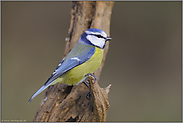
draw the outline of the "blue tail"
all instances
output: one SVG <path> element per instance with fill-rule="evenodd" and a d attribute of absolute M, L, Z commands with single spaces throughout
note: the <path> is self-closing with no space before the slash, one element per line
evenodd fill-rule
<path fill-rule="evenodd" d="M 43 85 L 33 96 L 29 99 L 28 103 L 35 97 L 47 88 L 50 84 L 46 85 Z"/>

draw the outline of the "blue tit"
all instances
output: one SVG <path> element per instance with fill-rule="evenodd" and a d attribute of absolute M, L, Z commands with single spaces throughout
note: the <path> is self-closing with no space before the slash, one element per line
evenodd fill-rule
<path fill-rule="evenodd" d="M 81 36 L 78 42 L 74 47 L 63 59 L 56 68 L 54 72 L 52 74 L 40 89 L 30 98 L 28 102 L 29 102 L 35 97 L 48 87 L 48 86 L 53 85 L 59 83 L 63 83 L 63 82 L 69 85 L 76 85 L 82 82 L 88 77 L 84 76 L 90 73 L 94 73 L 95 71 L 100 65 L 103 58 L 103 53 L 106 43 L 106 41 L 110 40 L 111 38 L 107 36 L 107 34 L 102 30 L 94 28 L 89 28 L 91 29 L 86 30 Z"/>

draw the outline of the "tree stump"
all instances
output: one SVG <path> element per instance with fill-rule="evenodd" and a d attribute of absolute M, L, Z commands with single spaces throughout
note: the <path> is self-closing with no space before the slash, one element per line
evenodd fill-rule
<path fill-rule="evenodd" d="M 63 83 L 54 85 L 48 87 L 47 91 L 46 91 L 44 99 L 42 99 L 40 106 L 35 117 L 33 121 L 38 122 L 69 122 L 73 121 L 80 122 L 91 122 L 106 121 L 106 114 L 109 107 L 108 96 L 109 91 L 111 85 L 105 88 L 100 88 L 98 82 L 94 83 L 94 78 L 91 76 L 88 77 L 89 85 L 88 89 L 84 83 L 77 84 L 79 85 L 69 86 Z M 69 31 L 63 58 L 65 57 L 70 50 L 74 47 L 82 33 L 89 28 L 96 28 L 104 30 L 109 36 L 110 22 L 113 4 L 115 2 L 107 1 L 94 1 L 90 2 L 82 1 L 77 2 L 72 2 L 71 17 Z M 101 64 L 99 68 L 94 72 L 98 81 L 102 69 L 109 46 L 109 43 L 107 43 L 104 52 L 104 56 Z M 86 94 L 89 90 L 90 92 L 89 101 L 86 97 Z"/>

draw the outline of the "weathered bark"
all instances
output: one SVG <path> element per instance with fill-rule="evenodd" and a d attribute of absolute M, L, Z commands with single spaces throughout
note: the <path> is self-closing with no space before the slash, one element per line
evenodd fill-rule
<path fill-rule="evenodd" d="M 89 85 L 89 89 L 84 85 L 86 84 L 81 83 L 76 86 L 69 86 L 63 83 L 54 85 L 49 87 L 46 92 L 44 99 L 42 99 L 40 106 L 36 115 L 33 121 L 43 121 L 41 122 L 47 121 L 51 122 L 70 121 L 75 121 L 79 122 L 80 121 L 84 122 L 95 121 L 106 121 L 106 114 L 109 107 L 108 96 L 109 90 L 111 85 L 105 88 L 100 88 L 97 82 L 93 84 L 93 77 L 90 75 L 88 79 L 90 83 Z M 108 1 L 108 2 L 104 1 L 102 2 L 96 1 L 98 2 L 91 2 L 82 1 L 78 2 L 73 2 L 71 12 L 71 19 L 70 23 L 69 34 L 66 45 L 63 58 L 68 52 L 74 47 L 82 33 L 89 28 L 98 28 L 103 30 L 109 35 L 110 23 L 111 13 L 113 5 L 113 2 Z M 100 67 L 96 70 L 95 74 L 98 81 L 102 69 L 109 46 L 109 43 L 107 43 L 104 52 L 104 56 Z M 86 94 L 90 89 L 90 94 L 89 99 L 90 100 L 86 99 Z"/>

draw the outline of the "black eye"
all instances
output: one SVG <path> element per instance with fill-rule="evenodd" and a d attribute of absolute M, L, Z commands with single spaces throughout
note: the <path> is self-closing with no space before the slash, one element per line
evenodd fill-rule
<path fill-rule="evenodd" d="M 105 38 L 103 36 L 99 35 L 94 35 L 99 38 Z"/>

